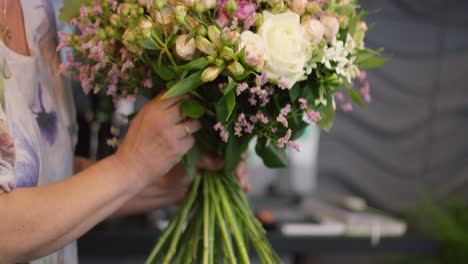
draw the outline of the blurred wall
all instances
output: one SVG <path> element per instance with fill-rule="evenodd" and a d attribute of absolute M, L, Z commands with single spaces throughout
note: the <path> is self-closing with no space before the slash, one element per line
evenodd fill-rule
<path fill-rule="evenodd" d="M 323 190 L 359 195 L 368 199 L 373 205 L 396 212 L 403 212 L 415 206 L 422 192 L 446 194 L 455 193 L 467 195 L 468 167 L 468 95 L 468 1 L 460 0 L 361 0 L 361 5 L 365 10 L 381 10 L 367 19 L 370 24 L 375 23 L 367 36 L 367 45 L 373 48 L 384 47 L 386 55 L 392 58 L 384 67 L 368 72 L 371 85 L 372 103 L 366 110 L 356 109 L 351 113 L 338 113 L 335 127 L 330 134 L 321 136 L 319 155 L 319 188 Z"/>

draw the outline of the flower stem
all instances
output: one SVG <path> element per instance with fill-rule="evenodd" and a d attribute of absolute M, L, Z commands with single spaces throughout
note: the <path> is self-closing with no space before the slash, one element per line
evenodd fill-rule
<path fill-rule="evenodd" d="M 183 225 L 186 219 L 188 214 L 191 210 L 197 196 L 201 180 L 201 175 L 195 177 L 193 185 L 190 193 L 186 201 L 183 206 L 180 210 L 180 214 L 181 214 L 174 231 L 172 240 L 168 251 L 163 261 L 164 264 L 169 264 L 176 252 L 177 247 L 182 231 Z"/>
<path fill-rule="evenodd" d="M 145 264 L 152 264 L 156 262 L 161 256 L 162 255 L 162 251 L 164 247 L 168 241 L 174 230 L 177 222 L 179 221 L 180 214 L 178 213 L 171 219 L 170 223 L 164 230 L 161 234 L 156 245 L 154 247 L 149 256 L 145 262 Z"/>
<path fill-rule="evenodd" d="M 215 177 L 213 181 L 220 197 L 221 202 L 224 208 L 224 211 L 233 233 L 233 235 L 238 246 L 238 249 L 240 253 L 240 258 L 243 263 L 251 263 L 247 252 L 246 246 L 242 238 L 242 234 L 240 232 L 239 228 L 235 219 L 234 218 L 234 214 L 231 201 L 229 201 L 224 187 L 221 179 L 222 175 L 218 175 L 220 176 Z"/>
<path fill-rule="evenodd" d="M 209 264 L 209 251 L 210 235 L 209 231 L 210 227 L 208 226 L 212 223 L 210 223 L 210 207 L 209 190 L 208 175 L 204 175 L 203 184 L 203 238 L 203 264 Z"/>
<path fill-rule="evenodd" d="M 206 178 L 210 179 L 209 180 L 210 188 L 209 188 L 211 192 L 210 195 L 213 206 L 214 204 L 216 216 L 223 240 L 223 245 L 224 243 L 227 253 L 227 258 L 231 264 L 235 264 L 238 262 L 237 261 L 235 257 L 232 243 L 231 238 L 228 232 L 225 221 L 221 212 L 220 205 L 217 203 L 219 202 L 213 194 L 215 190 L 216 186 L 215 185 L 215 179 L 211 176 Z"/>

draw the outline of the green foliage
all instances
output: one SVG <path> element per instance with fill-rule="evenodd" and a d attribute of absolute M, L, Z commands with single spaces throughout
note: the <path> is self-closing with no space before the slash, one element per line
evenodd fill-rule
<path fill-rule="evenodd" d="M 241 144 L 238 138 L 234 136 L 230 136 L 226 146 L 225 154 L 224 159 L 225 159 L 224 170 L 225 175 L 229 175 L 233 173 L 236 167 L 240 161 L 242 152 L 241 151 Z"/>
<path fill-rule="evenodd" d="M 360 50 L 357 57 L 356 64 L 360 69 L 370 69 L 377 68 L 381 66 L 387 61 L 388 61 L 388 58 L 383 57 L 379 57 L 379 56 L 383 50 L 384 49 L 375 50 L 367 49 L 363 49 L 365 50 Z"/>
<path fill-rule="evenodd" d="M 92 0 L 66 0 L 68 1 L 64 1 L 63 7 L 60 13 L 59 18 L 62 22 L 68 23 L 71 19 L 79 16 L 80 12 L 80 6 L 83 4 L 88 4 L 92 2 Z"/>
<path fill-rule="evenodd" d="M 413 258 L 409 259 L 403 259 L 402 263 L 422 263 L 427 264 L 431 263 L 438 264 L 463 264 L 468 263 L 468 203 L 462 198 L 455 197 L 445 198 L 440 202 L 436 202 L 428 196 L 424 196 L 419 207 L 411 213 L 413 225 L 424 231 L 435 239 L 439 243 L 440 251 L 435 257 L 429 260 L 423 258 L 417 259 Z"/>
<path fill-rule="evenodd" d="M 332 100 L 328 100 L 327 106 L 324 109 L 321 113 L 321 118 L 318 123 L 317 123 L 319 127 L 323 129 L 324 131 L 329 132 L 333 126 L 335 119 L 335 110 L 333 106 Z"/>
<path fill-rule="evenodd" d="M 206 110 L 205 106 L 204 106 L 199 102 L 195 100 L 187 100 L 182 103 L 181 108 L 183 114 L 188 117 L 198 119 L 202 117 L 205 114 Z"/>
<path fill-rule="evenodd" d="M 282 168 L 288 166 L 288 160 L 284 149 L 279 149 L 276 145 L 272 144 L 268 144 L 264 138 L 260 138 L 256 145 L 255 150 L 258 156 L 262 158 L 264 165 L 270 168 Z"/>
<path fill-rule="evenodd" d="M 179 81 L 171 87 L 170 87 L 169 91 L 164 94 L 162 98 L 166 99 L 174 97 L 185 94 L 194 90 L 198 87 L 203 83 L 201 79 L 201 77 L 202 71 L 199 71 L 192 74 L 188 77 L 184 79 Z"/>
<path fill-rule="evenodd" d="M 197 163 L 201 154 L 200 149 L 196 143 L 184 156 L 182 160 L 182 163 L 187 172 L 192 178 L 195 176 L 196 168 Z"/>

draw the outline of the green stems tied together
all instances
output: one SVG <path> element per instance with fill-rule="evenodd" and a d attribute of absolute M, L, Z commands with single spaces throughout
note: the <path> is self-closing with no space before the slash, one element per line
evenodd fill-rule
<path fill-rule="evenodd" d="M 216 263 L 249 264 L 250 260 L 249 253 L 250 249 L 248 245 L 252 243 L 262 263 L 283 263 L 274 251 L 266 238 L 266 233 L 256 218 L 247 197 L 238 185 L 233 175 L 226 175 L 216 172 L 202 172 L 195 179 L 192 189 L 181 208 L 161 235 L 158 242 L 145 263 L 150 264 L 161 262 L 166 263 L 178 263 L 182 264 L 195 263 L 212 264 Z"/>

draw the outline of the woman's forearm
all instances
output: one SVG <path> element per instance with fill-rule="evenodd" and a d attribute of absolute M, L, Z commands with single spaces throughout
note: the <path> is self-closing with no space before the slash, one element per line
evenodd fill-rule
<path fill-rule="evenodd" d="M 47 255 L 59 249 L 78 238 L 95 225 L 110 215 L 139 191 L 143 186 L 136 186 L 138 181 L 134 181 L 135 177 L 131 177 L 127 169 L 114 158 L 110 157 L 98 163 L 86 170 L 64 181 L 48 185 L 33 188 L 17 189 L 8 194 L 0 195 L 0 206 L 1 210 L 0 223 L 0 258 L 7 263 L 21 262 Z"/>

